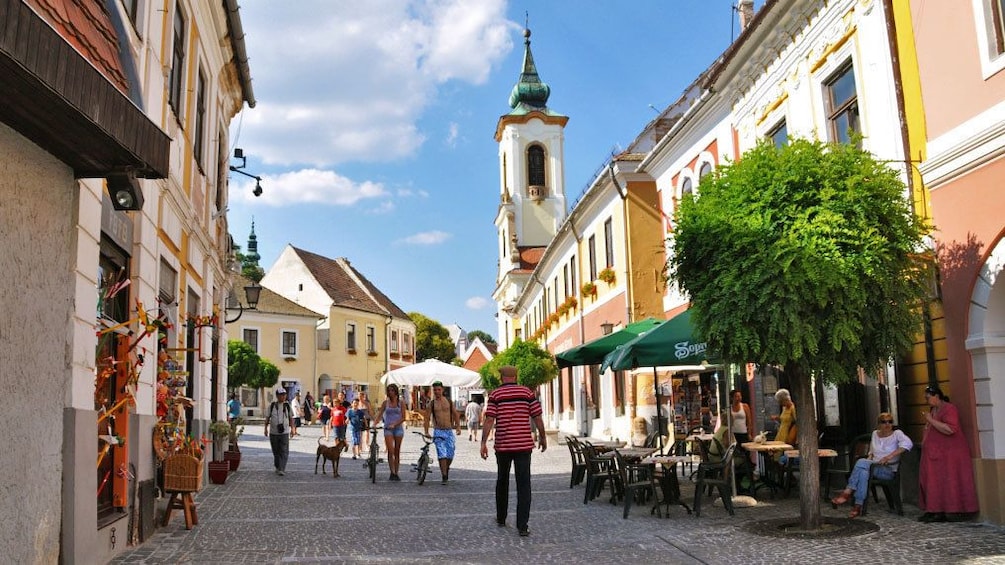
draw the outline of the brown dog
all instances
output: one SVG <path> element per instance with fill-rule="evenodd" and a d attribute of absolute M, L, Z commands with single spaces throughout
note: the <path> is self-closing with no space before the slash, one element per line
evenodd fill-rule
<path fill-rule="evenodd" d="M 324 445 L 319 437 L 315 466 L 315 474 L 317 474 L 317 465 L 319 460 L 323 457 L 324 459 L 321 464 L 322 474 L 325 474 L 325 466 L 329 460 L 332 462 L 333 470 L 333 478 L 339 478 L 339 463 L 342 452 L 347 451 L 348 447 L 346 441 L 339 438 L 335 444 L 331 446 Z"/>

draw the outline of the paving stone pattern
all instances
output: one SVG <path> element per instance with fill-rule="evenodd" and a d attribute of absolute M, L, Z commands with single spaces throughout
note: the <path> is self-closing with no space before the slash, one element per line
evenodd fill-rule
<path fill-rule="evenodd" d="M 146 543 L 119 555 L 112 563 L 180 564 L 193 563 L 519 563 L 724 563 L 749 565 L 787 563 L 969 563 L 1005 563 L 1005 528 L 979 523 L 918 523 L 919 509 L 907 506 L 904 518 L 886 511 L 884 501 L 871 505 L 867 520 L 876 524 L 879 530 L 854 537 L 815 540 L 770 538 L 751 533 L 750 522 L 798 516 L 798 496 L 773 499 L 763 492 L 756 507 L 738 509 L 732 517 L 719 505 L 703 504 L 701 518 L 690 516 L 682 507 L 674 507 L 669 518 L 658 519 L 645 506 L 633 506 L 628 520 L 622 519 L 622 507 L 609 504 L 606 497 L 583 505 L 583 486 L 569 489 L 569 449 L 553 440 L 547 452 L 533 454 L 533 501 L 529 537 L 519 537 L 515 527 L 515 484 L 511 483 L 510 514 L 506 528 L 497 528 L 494 518 L 494 458 L 480 460 L 476 442 L 468 442 L 466 430 L 457 440 L 458 451 L 448 486 L 441 485 L 438 469 L 432 471 L 424 486 L 417 486 L 410 465 L 417 460 L 421 441 L 408 430 L 402 452 L 401 482 L 389 482 L 386 463 L 381 466 L 376 485 L 369 481 L 363 461 L 343 455 L 339 479 L 313 472 L 319 427 L 301 428 L 302 436 L 291 440 L 291 456 L 285 477 L 274 474 L 267 438 L 247 430 L 241 440 L 243 459 L 239 471 L 231 474 L 225 485 L 206 485 L 196 498 L 200 523 L 187 532 L 180 511 Z M 827 516 L 844 516 L 848 510 L 836 511 L 826 505 L 822 511 Z M 687 500 L 693 495 L 693 487 L 685 478 L 681 483 Z M 156 518 L 162 518 L 163 499 Z"/>

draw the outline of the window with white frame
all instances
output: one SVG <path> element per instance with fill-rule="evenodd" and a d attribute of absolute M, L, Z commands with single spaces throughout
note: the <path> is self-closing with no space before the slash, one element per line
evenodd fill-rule
<path fill-rule="evenodd" d="M 853 66 L 850 61 L 845 64 L 824 83 L 825 92 L 824 92 L 829 130 L 831 140 L 841 143 L 850 143 L 852 134 L 861 132 L 859 120 L 859 109 L 857 97 L 856 82 Z"/>
<path fill-rule="evenodd" d="M 597 276 L 596 246 L 596 239 L 595 235 L 590 235 L 588 242 L 589 271 L 590 281 L 596 280 Z"/>
<path fill-rule="evenodd" d="M 200 169 L 205 170 L 204 162 L 206 117 L 207 107 L 207 84 L 204 72 L 200 67 L 197 75 L 196 92 L 195 125 L 193 133 L 193 151 L 195 160 Z"/>
<path fill-rule="evenodd" d="M 693 185 L 692 181 L 689 177 L 683 179 L 681 186 L 681 192 L 682 196 L 687 195 L 693 194 Z"/>
<path fill-rule="evenodd" d="M 543 147 L 535 144 L 530 146 L 527 151 L 528 177 L 528 185 L 533 186 L 546 186 L 545 163 L 545 153 Z"/>
<path fill-rule="evenodd" d="M 366 325 L 366 351 L 369 353 L 376 353 L 376 338 L 375 327 L 371 325 Z"/>
<path fill-rule="evenodd" d="M 390 351 L 393 353 L 397 353 L 399 349 L 398 344 L 398 330 L 392 330 L 390 334 Z"/>
<path fill-rule="evenodd" d="M 1005 68 L 1005 0 L 972 0 L 976 26 L 976 34 L 983 78 L 987 79 Z"/>
<path fill-rule="evenodd" d="M 356 347 L 356 324 L 353 322 L 346 322 L 346 349 L 350 351 L 355 351 Z"/>
<path fill-rule="evenodd" d="M 259 352 L 259 330 L 251 328 L 244 328 L 242 331 L 242 338 L 245 343 L 251 346 L 256 353 Z"/>
<path fill-rule="evenodd" d="M 282 355 L 286 357 L 298 356 L 298 337 L 297 332 L 289 330 L 283 330 L 281 333 L 281 342 Z"/>
<path fill-rule="evenodd" d="M 604 223 L 604 229 L 606 261 L 606 267 L 609 268 L 614 266 L 614 256 L 613 233 L 613 228 L 612 219 L 608 218 Z"/>
<path fill-rule="evenodd" d="M 330 331 L 327 327 L 323 329 L 318 329 L 316 332 L 317 349 L 322 350 L 330 350 Z"/>
<path fill-rule="evenodd" d="M 409 355 L 412 353 L 411 334 L 403 332 L 402 337 L 402 351 L 404 355 Z"/>
<path fill-rule="evenodd" d="M 712 172 L 712 164 L 708 162 L 704 162 L 701 166 L 699 172 L 699 182 Z"/>

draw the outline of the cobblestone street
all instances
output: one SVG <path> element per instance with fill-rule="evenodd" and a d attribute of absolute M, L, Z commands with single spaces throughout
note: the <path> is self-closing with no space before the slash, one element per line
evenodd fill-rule
<path fill-rule="evenodd" d="M 319 427 L 302 428 L 302 436 L 291 441 L 291 458 L 285 477 L 274 474 L 267 440 L 251 425 L 240 440 L 244 460 L 223 486 L 208 484 L 197 497 L 199 524 L 187 532 L 180 511 L 145 544 L 120 555 L 113 563 L 329 563 L 352 562 L 485 563 L 615 563 L 652 561 L 679 563 L 1005 563 L 1005 529 L 976 523 L 917 523 L 918 509 L 908 505 L 903 518 L 887 512 L 882 500 L 865 519 L 878 525 L 880 530 L 855 537 L 807 540 L 764 537 L 747 531 L 750 522 L 798 516 L 797 496 L 772 500 L 768 495 L 754 508 L 738 508 L 731 518 L 720 505 L 703 505 L 702 518 L 693 518 L 681 507 L 672 508 L 669 520 L 650 516 L 648 507 L 634 506 L 628 519 L 622 519 L 622 509 L 599 499 L 584 505 L 582 485 L 569 490 L 569 453 L 562 443 L 533 455 L 533 502 L 529 537 L 519 538 L 514 525 L 515 489 L 512 485 L 508 527 L 499 529 L 494 523 L 494 460 L 482 461 L 465 433 L 458 438 L 458 452 L 448 485 L 442 487 L 438 470 L 431 473 L 424 486 L 417 486 L 409 467 L 417 458 L 421 441 L 408 430 L 402 453 L 402 483 L 388 482 L 387 466 L 383 464 L 376 484 L 370 484 L 362 461 L 343 455 L 339 480 L 313 471 Z M 690 502 L 694 487 L 683 479 L 684 497 Z M 824 507 L 824 516 L 845 516 L 845 512 Z"/>

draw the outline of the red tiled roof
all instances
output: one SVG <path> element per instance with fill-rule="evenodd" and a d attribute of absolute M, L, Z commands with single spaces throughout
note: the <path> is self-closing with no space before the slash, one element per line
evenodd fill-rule
<path fill-rule="evenodd" d="M 389 313 L 396 318 L 408 319 L 408 315 L 357 270 L 344 258 L 335 260 L 294 247 L 294 250 L 328 295 L 336 306 L 380 314 Z"/>
<path fill-rule="evenodd" d="M 41 17 L 46 21 L 72 46 L 122 92 L 128 94 L 128 85 L 119 56 L 119 39 L 111 22 L 111 17 L 103 2 L 97 2 L 86 0 L 27 0 L 27 4 Z"/>

